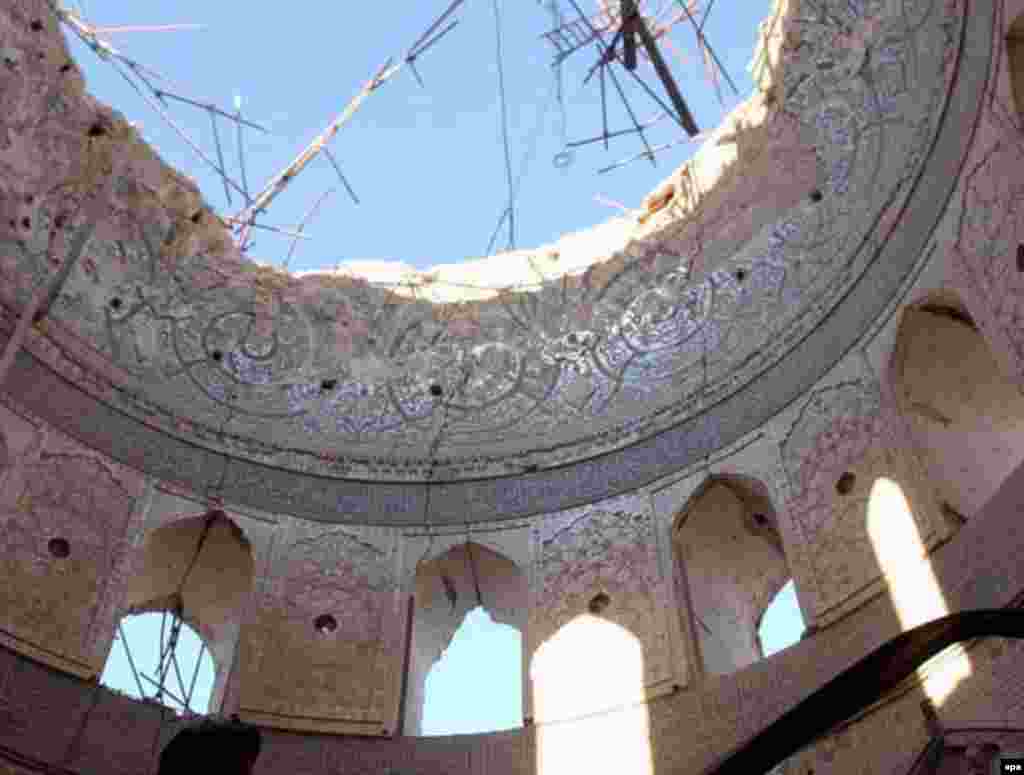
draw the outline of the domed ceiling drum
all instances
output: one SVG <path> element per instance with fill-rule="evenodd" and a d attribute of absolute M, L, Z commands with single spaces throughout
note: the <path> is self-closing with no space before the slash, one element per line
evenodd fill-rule
<path fill-rule="evenodd" d="M 241 257 L 190 181 L 163 165 L 116 114 L 92 132 L 95 102 L 76 87 L 18 97 L 18 116 L 4 114 L 13 143 L 0 153 L 0 166 L 27 198 L 31 228 L 0 233 L 2 293 L 25 306 L 32 285 L 54 272 L 54 255 L 66 255 L 67 281 L 50 311 L 46 336 L 20 355 L 8 383 L 38 412 L 88 444 L 160 477 L 261 508 L 332 521 L 408 523 L 499 519 L 564 508 L 629 489 L 690 464 L 761 425 L 822 376 L 866 330 L 908 279 L 954 185 L 972 109 L 946 110 L 962 20 L 958 4 L 913 0 L 860 0 L 835 6 L 829 15 L 817 3 L 779 4 L 776 19 L 765 23 L 759 88 L 651 198 L 641 222 L 567 237 L 557 245 L 416 272 L 400 266 L 291 276 Z M 780 17 L 797 13 L 801 22 L 782 38 Z"/>

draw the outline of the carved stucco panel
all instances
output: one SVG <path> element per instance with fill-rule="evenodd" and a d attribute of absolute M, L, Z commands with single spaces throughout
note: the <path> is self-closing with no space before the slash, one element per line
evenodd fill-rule
<path fill-rule="evenodd" d="M 369 732 L 378 733 L 382 725 L 391 723 L 401 670 L 405 610 L 397 591 L 395 533 L 375 528 L 326 528 L 283 517 L 274 545 L 268 580 L 260 589 L 243 632 L 241 703 L 243 710 L 365 724 Z M 332 615 L 337 625 L 333 631 L 318 631 L 313 624 L 319 615 Z"/>
<path fill-rule="evenodd" d="M 146 487 L 141 475 L 78 444 L 7 400 L 0 410 L 0 433 L 6 438 L 8 461 L 0 471 L 0 561 L 5 579 L 0 588 L 7 590 L 0 608 L 5 628 L 42 651 L 37 657 L 70 660 L 77 672 L 98 672 L 102 667 L 117 607 L 109 594 L 114 569 L 128 550 L 127 530 L 138 499 Z M 51 539 L 65 539 L 71 551 L 68 558 L 52 557 L 48 545 Z"/>
<path fill-rule="evenodd" d="M 532 605 L 529 620 L 530 654 L 564 626 L 588 610 L 588 603 L 601 591 L 609 596 L 611 603 L 601 616 L 625 628 L 639 640 L 643 650 L 645 683 L 650 687 L 670 680 L 674 677 L 666 611 L 659 605 L 670 593 L 664 588 L 670 581 L 661 574 L 653 515 L 648 497 L 633 495 L 611 499 L 588 507 L 570 510 L 548 517 L 534 527 L 536 559 L 532 588 Z"/>

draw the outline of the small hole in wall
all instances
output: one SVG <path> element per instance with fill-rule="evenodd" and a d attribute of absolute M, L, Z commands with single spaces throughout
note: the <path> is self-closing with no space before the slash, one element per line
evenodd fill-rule
<path fill-rule="evenodd" d="M 1020 272 L 1024 272 L 1024 243 L 1019 244 L 1017 248 L 1016 259 L 1017 270 Z"/>
<path fill-rule="evenodd" d="M 848 495 L 854 488 L 856 481 L 856 476 L 850 472 L 846 472 L 836 481 L 836 491 L 841 495 Z"/>
<path fill-rule="evenodd" d="M 330 614 L 320 614 L 314 621 L 314 626 L 318 633 L 325 635 L 334 632 L 337 628 L 337 620 Z"/>
<path fill-rule="evenodd" d="M 48 551 L 54 558 L 63 559 L 68 557 L 70 553 L 70 546 L 68 541 L 60 536 L 49 540 L 48 545 Z"/>
<path fill-rule="evenodd" d="M 429 389 L 430 394 L 435 397 L 438 397 L 442 396 L 443 392 L 441 385 L 437 384 L 432 384 Z"/>
<path fill-rule="evenodd" d="M 104 136 L 107 132 L 106 128 L 102 124 L 98 123 L 93 123 L 95 124 L 91 125 L 87 133 L 89 137 L 99 137 Z"/>
<path fill-rule="evenodd" d="M 740 283 L 744 282 L 747 276 L 746 270 L 741 268 L 736 270 L 734 274 L 736 280 Z"/>
<path fill-rule="evenodd" d="M 819 203 L 823 200 L 823 195 L 821 191 L 817 189 L 813 189 L 810 194 L 810 200 L 814 203 Z"/>
<path fill-rule="evenodd" d="M 760 526 L 768 525 L 768 520 L 767 516 L 763 513 L 755 513 L 753 516 L 755 523 Z"/>
<path fill-rule="evenodd" d="M 337 379 L 326 379 L 321 382 L 321 390 L 324 392 L 328 392 L 334 390 L 337 386 Z"/>
<path fill-rule="evenodd" d="M 110 300 L 109 304 L 112 309 L 117 310 L 122 307 L 122 300 L 118 297 L 114 297 Z"/>
<path fill-rule="evenodd" d="M 602 592 L 596 595 L 590 602 L 588 606 L 589 611 L 594 614 L 600 614 L 607 608 L 611 601 L 609 596 L 606 593 Z"/>
<path fill-rule="evenodd" d="M 30 218 L 26 216 L 22 218 L 21 223 L 22 228 L 27 229 L 31 228 L 31 222 Z"/>
<path fill-rule="evenodd" d="M 190 218 L 192 222 L 197 224 L 201 222 L 203 217 L 203 213 L 201 210 L 197 210 Z"/>
<path fill-rule="evenodd" d="M 73 65 L 70 63 L 66 63 L 60 67 L 60 72 L 65 74 L 69 72 L 73 69 Z"/>
<path fill-rule="evenodd" d="M 41 20 L 36 19 L 31 22 L 30 27 L 32 31 L 39 32 L 43 30 L 44 26 Z"/>
<path fill-rule="evenodd" d="M 211 354 L 212 359 L 217 362 L 222 361 L 223 357 L 223 352 L 220 350 L 214 350 Z"/>

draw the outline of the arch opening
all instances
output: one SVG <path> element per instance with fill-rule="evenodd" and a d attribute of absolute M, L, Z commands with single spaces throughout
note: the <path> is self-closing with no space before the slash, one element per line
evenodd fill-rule
<path fill-rule="evenodd" d="M 764 657 L 768 657 L 797 643 L 801 640 L 806 628 L 796 595 L 795 583 L 791 578 L 783 586 L 764 610 L 757 628 L 759 646 Z"/>
<path fill-rule="evenodd" d="M 188 624 L 164 611 L 125 616 L 119 621 L 117 633 L 100 678 L 103 685 L 137 699 L 154 701 L 173 709 L 179 714 L 205 714 L 210 708 L 216 671 L 214 660 L 204 639 Z"/>
<path fill-rule="evenodd" d="M 402 729 L 406 735 L 429 735 L 495 731 L 522 726 L 526 690 L 522 667 L 524 656 L 522 640 L 528 608 L 527 581 L 521 569 L 504 555 L 473 541 L 454 546 L 439 556 L 421 563 L 415 575 Z M 489 696 L 484 714 L 474 709 L 481 697 Z"/>
<path fill-rule="evenodd" d="M 523 717 L 522 692 L 522 635 L 515 627 L 494 621 L 483 606 L 479 605 L 466 614 L 444 652 L 431 668 L 425 680 L 422 735 L 465 734 L 511 729 L 521 726 Z"/>
<path fill-rule="evenodd" d="M 231 666 L 235 660 L 241 626 L 242 611 L 253 584 L 254 565 L 251 548 L 241 529 L 221 511 L 212 511 L 202 515 L 183 519 L 153 530 L 147 538 L 134 563 L 122 609 L 122 616 L 166 612 L 165 631 L 174 625 L 182 632 L 193 629 L 205 645 L 214 667 L 213 685 L 208 708 L 220 708 L 223 703 Z M 172 662 L 171 674 L 175 683 L 178 679 Z"/>
<path fill-rule="evenodd" d="M 956 528 L 977 513 L 1024 457 L 1024 395 L 1000 369 L 982 333 L 954 294 L 944 293 L 906 311 L 897 334 L 892 373 L 894 392 L 902 414 L 906 417 L 933 482 L 943 514 Z"/>
<path fill-rule="evenodd" d="M 683 578 L 688 621 L 682 630 L 692 632 L 691 641 L 700 672 L 707 675 L 728 674 L 754 663 L 765 655 L 759 630 L 766 610 L 791 576 L 777 524 L 777 517 L 765 486 L 751 477 L 713 476 L 697 491 L 678 519 L 672 536 L 680 573 Z"/>

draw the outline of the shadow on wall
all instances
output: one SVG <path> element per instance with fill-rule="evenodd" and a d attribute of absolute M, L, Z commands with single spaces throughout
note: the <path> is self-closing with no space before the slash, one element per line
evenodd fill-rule
<path fill-rule="evenodd" d="M 481 606 L 495 622 L 513 627 L 522 635 L 525 631 L 526 618 L 529 608 L 527 578 L 516 564 L 502 554 L 474 542 L 468 542 L 453 547 L 438 557 L 423 562 L 418 566 L 414 582 L 411 631 L 403 710 L 402 729 L 406 735 L 421 735 L 427 675 L 441 657 L 468 613 Z M 490 667 L 496 671 L 502 670 L 502 665 L 495 664 Z M 526 698 L 525 681 L 520 696 Z"/>
<path fill-rule="evenodd" d="M 679 599 L 688 603 L 680 613 L 685 617 L 689 613 L 689 620 L 682 623 L 682 632 L 691 632 L 690 646 L 696 653 L 694 662 L 702 675 L 724 675 L 752 664 L 764 656 L 758 630 L 763 614 L 791 575 L 777 526 L 777 516 L 764 484 L 747 476 L 712 476 L 698 489 L 677 519 L 673 536 L 675 549 L 677 582 L 681 587 Z"/>
<path fill-rule="evenodd" d="M 132 566 L 132 572 L 122 610 L 124 615 L 152 612 L 177 612 L 182 620 L 197 631 L 208 648 L 215 666 L 215 678 L 210 708 L 220 708 L 237 648 L 242 609 L 253 584 L 253 559 L 250 545 L 239 527 L 220 511 L 212 511 L 207 514 L 183 519 L 152 531 Z"/>
<path fill-rule="evenodd" d="M 909 422 L 914 440 L 924 457 L 945 516 L 957 526 L 977 513 L 1024 457 L 1024 395 L 1000 370 L 982 334 L 955 294 L 943 292 L 905 311 L 899 330 L 890 373 L 900 410 Z"/>

